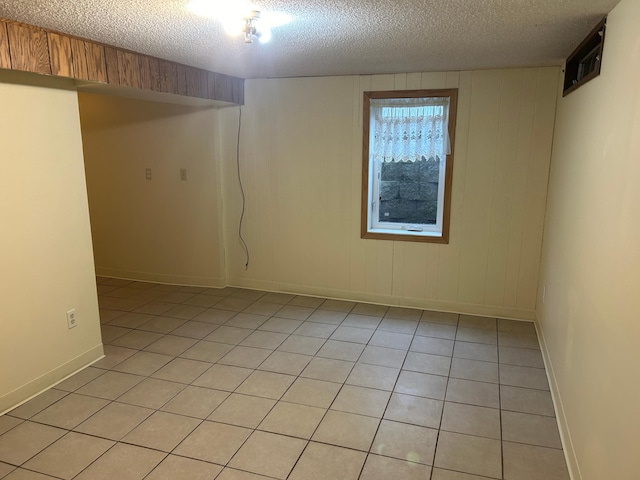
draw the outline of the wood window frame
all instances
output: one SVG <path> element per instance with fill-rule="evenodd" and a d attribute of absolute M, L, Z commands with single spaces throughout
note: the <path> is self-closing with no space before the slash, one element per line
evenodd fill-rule
<path fill-rule="evenodd" d="M 451 89 L 429 89 L 385 91 L 364 91 L 363 96 L 363 140 L 361 210 L 361 238 L 368 239 L 404 241 L 445 244 L 449 244 L 451 202 L 451 195 L 453 174 L 458 88 Z M 417 98 L 425 98 L 427 97 L 449 97 L 448 132 L 450 144 L 450 153 L 446 155 L 442 226 L 442 234 L 438 236 L 417 235 L 408 233 L 390 233 L 373 232 L 369 231 L 369 214 L 371 210 L 369 206 L 370 171 L 370 99 Z"/>

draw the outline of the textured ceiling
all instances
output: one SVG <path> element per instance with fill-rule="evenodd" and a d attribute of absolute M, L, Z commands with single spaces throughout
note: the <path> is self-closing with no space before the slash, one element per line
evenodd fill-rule
<path fill-rule="evenodd" d="M 560 64 L 597 22 L 615 6 L 619 0 L 254 0 L 262 10 L 287 12 L 294 18 L 291 23 L 273 30 L 273 40 L 267 44 L 244 44 L 242 38 L 227 36 L 217 20 L 199 17 L 187 11 L 185 0 L 0 0 L 0 16 L 202 68 L 247 78 L 308 76 L 432 71 Z"/>

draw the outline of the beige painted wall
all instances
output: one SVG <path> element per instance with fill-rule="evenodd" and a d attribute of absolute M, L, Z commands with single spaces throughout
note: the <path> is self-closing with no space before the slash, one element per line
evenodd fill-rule
<path fill-rule="evenodd" d="M 552 386 L 559 407 L 558 412 L 570 466 L 575 480 L 637 480 L 640 476 L 640 457 L 637 452 L 640 432 L 640 386 L 638 382 L 640 321 L 640 114 L 640 3 L 636 0 L 623 0 L 609 15 L 601 75 L 561 100 L 559 104 L 551 169 L 540 287 L 546 287 L 545 298 L 538 296 L 538 314 Z"/>
<path fill-rule="evenodd" d="M 215 114 L 211 107 L 196 107 L 80 93 L 79 98 L 92 228 L 97 272 L 101 275 L 182 284 L 224 286 L 224 263 L 219 210 L 219 184 L 214 157 Z M 145 180 L 145 168 L 152 168 L 152 181 Z M 180 179 L 180 168 L 187 168 L 187 182 Z"/>
<path fill-rule="evenodd" d="M 247 80 L 241 144 L 241 169 L 247 195 L 247 208 L 244 230 L 251 256 L 248 270 L 244 269 L 245 259 L 237 234 L 241 206 L 235 161 L 238 108 L 219 111 L 225 212 L 228 283 L 233 285 L 304 293 L 444 310 L 533 319 L 559 68 L 536 68 L 485 71 L 263 80 Z M 442 245 L 360 239 L 360 207 L 362 132 L 362 91 L 379 90 L 459 87 L 459 104 L 455 151 L 450 245 Z"/>
<path fill-rule="evenodd" d="M 0 158 L 0 217 L 2 224 L 0 266 L 0 412 L 45 388 L 81 367 L 101 357 L 102 351 L 80 131 L 77 96 L 72 84 L 44 77 L 0 71 L 0 136 L 2 147 Z M 66 311 L 76 308 L 78 326 L 71 330 L 67 328 Z"/>

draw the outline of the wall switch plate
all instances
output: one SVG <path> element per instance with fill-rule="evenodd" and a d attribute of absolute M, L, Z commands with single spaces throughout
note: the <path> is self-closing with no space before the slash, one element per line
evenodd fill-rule
<path fill-rule="evenodd" d="M 66 312 L 68 326 L 69 330 L 77 326 L 77 321 L 75 308 Z"/>
<path fill-rule="evenodd" d="M 145 176 L 146 180 L 152 180 L 152 169 L 150 168 L 146 168 L 145 171 Z"/>
<path fill-rule="evenodd" d="M 187 170 L 186 168 L 182 168 L 181 170 L 180 168 L 180 178 L 182 181 L 186 181 L 187 179 Z"/>

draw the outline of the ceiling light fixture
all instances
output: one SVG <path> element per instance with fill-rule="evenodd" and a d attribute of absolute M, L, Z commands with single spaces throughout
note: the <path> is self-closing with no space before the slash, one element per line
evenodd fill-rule
<path fill-rule="evenodd" d="M 188 5 L 188 9 L 198 15 L 218 19 L 224 26 L 226 32 L 233 36 L 243 34 L 245 43 L 252 43 L 257 39 L 262 43 L 267 43 L 271 38 L 271 29 L 291 22 L 291 16 L 282 12 L 264 12 L 248 1 L 244 0 L 233 2 L 221 0 L 191 0 Z"/>

